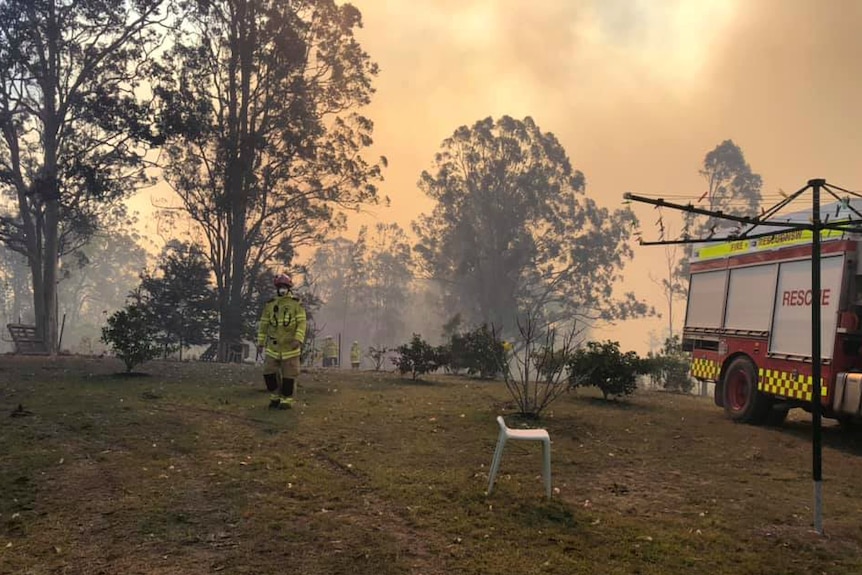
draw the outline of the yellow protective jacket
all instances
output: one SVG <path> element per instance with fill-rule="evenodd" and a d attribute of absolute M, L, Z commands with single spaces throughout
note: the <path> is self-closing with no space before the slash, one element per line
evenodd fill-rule
<path fill-rule="evenodd" d="M 352 363 L 359 363 L 361 359 L 361 350 L 359 344 L 353 344 L 350 351 L 350 357 Z"/>
<path fill-rule="evenodd" d="M 269 300 L 265 305 L 260 320 L 258 332 L 258 346 L 265 346 L 265 352 L 268 357 L 281 360 L 299 356 L 305 336 L 307 323 L 306 313 L 300 302 L 289 294 Z M 301 344 L 295 349 L 291 349 L 291 343 L 296 340 Z"/>
<path fill-rule="evenodd" d="M 338 355 L 338 348 L 337 344 L 334 339 L 329 338 L 324 341 L 323 348 L 323 358 L 336 358 Z"/>

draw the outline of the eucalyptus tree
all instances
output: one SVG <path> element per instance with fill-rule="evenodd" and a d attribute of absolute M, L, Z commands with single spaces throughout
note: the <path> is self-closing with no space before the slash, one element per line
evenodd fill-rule
<path fill-rule="evenodd" d="M 746 160 L 742 149 L 731 140 L 725 140 L 705 155 L 703 163 L 699 172 L 706 182 L 707 187 L 703 197 L 705 208 L 711 211 L 717 211 L 740 216 L 757 216 L 762 200 L 761 196 L 762 180 L 761 176 L 753 172 Z M 691 230 L 696 234 L 713 231 L 708 227 L 717 223 L 713 218 L 697 221 L 697 229 Z"/>
<path fill-rule="evenodd" d="M 425 275 L 443 284 L 448 304 L 442 314 L 448 317 L 459 311 L 469 323 L 506 326 L 511 334 L 516 317 L 538 317 L 547 322 L 573 318 L 624 319 L 650 311 L 630 291 L 617 300 L 612 292 L 625 262 L 631 258 L 630 236 L 637 220 L 629 209 L 609 210 L 598 206 L 586 194 L 585 175 L 573 167 L 563 147 L 553 134 L 542 131 L 530 117 L 520 120 L 505 116 L 495 121 L 491 117 L 457 129 L 442 145 L 434 160 L 433 170 L 423 172 L 418 186 L 436 203 L 431 214 L 421 216 L 413 226 L 419 240 L 415 248 Z"/>
<path fill-rule="evenodd" d="M 385 344 L 393 344 L 403 340 L 406 328 L 404 319 L 411 296 L 414 276 L 414 265 L 411 244 L 404 230 L 396 223 L 379 223 L 373 228 L 373 232 L 368 238 L 368 254 L 366 266 L 366 281 L 364 305 L 369 315 L 370 340 L 378 345 Z"/>
<path fill-rule="evenodd" d="M 413 266 L 410 242 L 404 230 L 397 223 L 379 223 L 369 230 L 367 226 L 361 226 L 355 241 L 337 237 L 320 246 L 313 254 L 308 269 L 314 280 L 315 293 L 320 299 L 322 306 L 320 314 L 321 323 L 355 337 L 361 337 L 364 342 L 379 345 L 394 345 L 400 342 L 405 330 L 404 318 L 411 294 L 413 279 Z"/>
<path fill-rule="evenodd" d="M 368 289 L 367 264 L 368 253 L 367 236 L 365 230 L 361 230 L 356 240 L 337 237 L 325 242 L 315 250 L 308 265 L 308 271 L 314 287 L 314 293 L 322 304 L 319 316 L 320 324 L 328 334 L 335 331 L 341 332 L 346 338 L 348 333 L 357 333 L 359 329 L 367 320 L 365 313 Z"/>
<path fill-rule="evenodd" d="M 757 216 L 762 205 L 762 177 L 754 172 L 746 160 L 742 149 L 728 138 L 706 154 L 699 172 L 706 184 L 706 189 L 697 201 L 697 206 L 706 210 L 738 216 Z M 684 228 L 683 235 L 688 238 L 707 238 L 726 235 L 727 229 L 719 231 L 719 228 L 731 226 L 730 222 L 723 221 L 718 218 L 686 213 L 684 217 Z M 686 293 L 689 270 L 688 262 L 692 252 L 691 244 L 687 244 L 670 284 L 681 283 L 682 287 L 677 289 L 677 293 Z M 666 287 L 666 292 L 674 293 L 671 287 Z"/>
<path fill-rule="evenodd" d="M 57 296 L 59 258 L 84 244 L 99 226 L 100 211 L 124 198 L 146 180 L 144 159 L 149 145 L 157 143 L 147 102 L 141 98 L 143 80 L 147 77 L 149 56 L 160 43 L 160 25 L 169 17 L 164 0 L 0 0 L 0 190 L 5 200 L 0 207 L 0 242 L 26 257 L 31 277 L 36 326 L 51 353 L 58 350 Z"/>
<path fill-rule="evenodd" d="M 162 79 L 155 88 L 163 104 L 162 128 L 173 135 L 165 147 L 164 173 L 181 200 L 179 208 L 197 223 L 208 248 L 207 257 L 214 273 L 219 306 L 221 354 L 243 334 L 243 310 L 254 291 L 254 281 L 265 271 L 292 263 L 278 260 L 280 254 L 291 254 L 301 246 L 318 242 L 328 233 L 345 225 L 344 211 L 377 201 L 383 159 L 378 163 L 367 163 L 360 153 L 371 144 L 372 123 L 355 110 L 370 102 L 377 68 L 354 35 L 362 23 L 360 11 L 348 4 L 339 5 L 333 0 L 185 0 L 186 16 L 164 60 Z"/>
<path fill-rule="evenodd" d="M 147 268 L 147 252 L 136 229 L 136 218 L 126 215 L 117 220 L 111 217 L 105 227 L 91 236 L 87 243 L 61 259 L 58 288 L 59 311 L 66 315 L 63 342 L 71 342 L 70 336 L 89 337 L 91 342 L 98 339 L 99 329 L 109 313 L 125 306 L 127 296 L 140 282 L 141 273 Z"/>

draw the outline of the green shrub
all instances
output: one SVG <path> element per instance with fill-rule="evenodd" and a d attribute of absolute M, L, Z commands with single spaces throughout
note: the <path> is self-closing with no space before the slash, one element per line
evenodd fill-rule
<path fill-rule="evenodd" d="M 139 304 L 129 304 L 123 309 L 117 311 L 107 319 L 107 325 L 102 328 L 101 340 L 110 346 L 116 356 L 124 362 L 127 372 L 131 372 L 134 367 L 161 355 L 162 347 L 157 341 L 159 333 L 145 309 Z"/>
<path fill-rule="evenodd" d="M 482 378 L 493 378 L 499 375 L 506 356 L 503 346 L 503 342 L 494 336 L 487 324 L 483 325 L 469 332 L 451 334 L 447 343 L 437 348 L 439 365 L 454 373 L 465 371 L 472 376 L 477 375 Z"/>
<path fill-rule="evenodd" d="M 610 341 L 600 342 L 591 341 L 586 343 L 586 348 L 579 348 L 572 353 L 568 361 L 569 379 L 572 386 L 594 386 L 600 388 L 606 400 L 609 396 L 617 396 L 628 395 L 634 392 L 636 388 L 636 375 L 646 371 L 646 364 L 632 351 L 621 353 L 619 343 Z"/>
<path fill-rule="evenodd" d="M 505 353 L 502 341 L 497 338 L 488 327 L 486 323 L 472 331 L 463 334 L 464 342 L 464 363 L 469 375 L 478 375 L 482 378 L 492 378 L 498 376 L 505 361 Z"/>
<path fill-rule="evenodd" d="M 414 381 L 420 375 L 434 371 L 440 366 L 437 350 L 427 342 L 423 340 L 420 335 L 414 333 L 410 344 L 403 344 L 395 349 L 397 356 L 390 359 L 402 376 L 409 373 Z"/>
<path fill-rule="evenodd" d="M 690 392 L 694 385 L 694 380 L 689 377 L 690 358 L 687 352 L 683 351 L 679 337 L 675 336 L 666 340 L 663 349 L 657 354 L 650 353 L 645 360 L 647 367 L 646 371 L 652 383 L 657 384 L 666 390 L 686 393 Z"/>

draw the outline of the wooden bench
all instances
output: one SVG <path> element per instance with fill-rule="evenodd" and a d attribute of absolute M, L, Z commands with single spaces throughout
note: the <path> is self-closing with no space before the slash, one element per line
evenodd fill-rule
<path fill-rule="evenodd" d="M 43 339 L 37 335 L 36 326 L 24 324 L 7 324 L 7 328 L 15 345 L 15 353 L 26 355 L 47 355 L 48 351 Z"/>
<path fill-rule="evenodd" d="M 200 361 L 204 361 L 209 362 L 215 361 L 217 358 L 218 346 L 218 342 L 212 342 L 209 346 L 200 356 Z"/>
<path fill-rule="evenodd" d="M 232 345 L 228 352 L 227 362 L 232 363 L 242 363 L 244 359 L 249 358 L 250 349 L 248 345 L 240 343 Z"/>
<path fill-rule="evenodd" d="M 230 363 L 241 363 L 249 357 L 250 349 L 247 344 L 234 344 L 228 352 L 226 360 Z M 209 346 L 200 356 L 200 361 L 205 361 L 210 362 L 217 361 L 219 344 L 218 342 L 212 342 Z"/>

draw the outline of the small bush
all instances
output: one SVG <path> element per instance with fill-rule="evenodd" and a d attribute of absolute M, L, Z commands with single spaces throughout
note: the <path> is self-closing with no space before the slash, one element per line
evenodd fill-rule
<path fill-rule="evenodd" d="M 437 360 L 438 368 L 443 368 L 448 373 L 458 374 L 461 368 L 452 346 L 452 342 L 451 339 L 449 343 L 443 344 L 434 348 L 435 355 Z"/>
<path fill-rule="evenodd" d="M 570 383 L 573 387 L 594 386 L 601 390 L 605 399 L 611 396 L 629 395 L 637 389 L 636 379 L 637 373 L 643 373 L 647 370 L 644 363 L 633 350 L 622 354 L 619 347 L 619 343 L 610 341 L 600 342 L 591 341 L 586 343 L 586 348 L 580 348 L 573 352 L 568 361 Z"/>
<path fill-rule="evenodd" d="M 463 333 L 451 333 L 448 343 L 437 348 L 440 366 L 455 374 L 465 371 L 472 376 L 476 375 L 484 379 L 494 378 L 502 372 L 500 365 L 504 365 L 506 354 L 502 343 L 488 327 L 487 323 L 471 331 Z"/>
<path fill-rule="evenodd" d="M 500 368 L 508 391 L 517 405 L 520 413 L 523 417 L 539 418 L 542 412 L 558 398 L 572 387 L 582 376 L 567 376 L 566 365 L 560 358 L 570 358 L 578 344 L 582 329 L 574 322 L 558 336 L 557 330 L 543 322 L 535 310 L 515 319 L 521 343 L 519 352 L 515 353 L 513 344 L 501 343 L 502 352 Z"/>
<path fill-rule="evenodd" d="M 373 346 L 369 346 L 368 351 L 368 357 L 370 357 L 374 363 L 374 370 L 379 371 L 381 370 L 386 357 L 386 354 L 391 350 L 384 346 L 382 346 L 379 348 Z"/>
<path fill-rule="evenodd" d="M 128 304 L 125 309 L 119 310 L 107 319 L 107 325 L 102 328 L 101 340 L 110 346 L 116 356 L 125 363 L 127 373 L 132 371 L 134 367 L 161 355 L 162 346 L 157 343 L 158 331 L 143 307 L 138 304 Z"/>
<path fill-rule="evenodd" d="M 657 384 L 669 391 L 689 393 L 694 385 L 694 380 L 689 377 L 689 369 L 690 359 L 688 354 L 683 350 L 679 337 L 675 336 L 666 340 L 663 349 L 657 354 L 649 354 L 645 360 L 648 374 L 652 383 Z"/>
<path fill-rule="evenodd" d="M 434 371 L 440 366 L 437 350 L 428 343 L 422 339 L 420 335 L 414 333 L 411 342 L 397 347 L 395 351 L 398 355 L 391 360 L 401 375 L 409 373 L 414 381 L 420 375 Z"/>
<path fill-rule="evenodd" d="M 505 353 L 502 341 L 497 338 L 487 325 L 483 325 L 472 331 L 463 334 L 464 342 L 464 362 L 469 375 L 477 375 L 484 379 L 496 377 L 501 371 L 501 366 L 505 361 Z"/>

